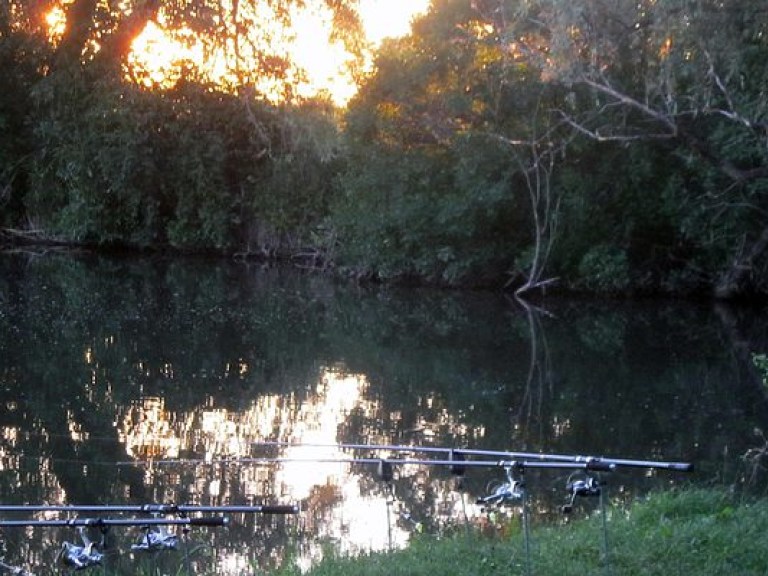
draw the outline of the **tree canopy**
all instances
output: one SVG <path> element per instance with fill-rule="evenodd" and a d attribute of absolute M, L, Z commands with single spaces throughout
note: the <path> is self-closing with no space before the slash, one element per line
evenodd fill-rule
<path fill-rule="evenodd" d="M 723 297 L 768 294 L 768 68 L 768 9 L 758 1 L 597 0 L 432 0 L 429 11 L 414 22 L 411 35 L 383 42 L 370 72 L 363 73 L 364 40 L 357 1 L 198 0 L 194 2 L 83 0 L 10 0 L 0 11 L 0 64 L 9 83 L 0 100 L 0 125 L 11 136 L 0 141 L 0 226 L 55 240 L 289 258 L 367 278 L 506 288 L 521 292 L 556 287 L 610 293 L 708 293 Z M 335 34 L 357 58 L 358 94 L 343 111 L 324 98 L 296 100 L 290 90 L 296 71 L 279 49 L 298 5 L 310 5 L 330 10 Z M 218 82 L 191 68 L 166 90 L 147 90 L 126 74 L 131 41 L 151 21 L 223 58 L 228 72 Z M 58 6 L 66 16 L 66 30 L 53 37 L 44 17 Z M 262 86 L 280 84 L 283 102 L 266 100 Z"/>

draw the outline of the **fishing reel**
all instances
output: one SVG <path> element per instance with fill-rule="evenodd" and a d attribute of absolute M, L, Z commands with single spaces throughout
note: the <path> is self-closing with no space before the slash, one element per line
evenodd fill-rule
<path fill-rule="evenodd" d="M 568 514 L 572 512 L 576 498 L 583 497 L 598 497 L 602 495 L 601 481 L 594 476 L 586 475 L 582 478 L 574 479 L 573 473 L 568 479 L 566 485 L 566 489 L 570 496 L 570 501 L 561 507 L 562 514 Z"/>
<path fill-rule="evenodd" d="M 524 495 L 524 481 L 513 481 L 499 484 L 491 494 L 477 499 L 476 503 L 486 505 L 500 505 L 508 501 L 517 500 L 521 500 Z"/>
<path fill-rule="evenodd" d="M 412 529 L 418 533 L 422 533 L 424 530 L 424 525 L 413 517 L 410 512 L 404 511 L 400 511 L 399 517 Z"/>
<path fill-rule="evenodd" d="M 144 532 L 139 541 L 131 546 L 131 551 L 152 552 L 157 552 L 165 550 L 176 550 L 178 545 L 179 540 L 177 535 L 169 532 L 164 525 L 160 525 L 153 530 L 148 526 L 141 527 Z"/>
<path fill-rule="evenodd" d="M 15 576 L 32 576 L 34 575 L 22 567 L 14 566 L 10 565 L 0 560 L 0 569 L 1 569 Z"/>
<path fill-rule="evenodd" d="M 523 500 L 525 496 L 525 483 L 522 479 L 516 480 L 513 475 L 513 470 L 516 466 L 514 464 L 505 466 L 506 481 L 494 486 L 492 484 L 488 487 L 493 490 L 489 495 L 478 498 L 476 504 L 499 506 L 511 501 L 516 501 Z"/>
<path fill-rule="evenodd" d="M 72 568 L 77 571 L 98 565 L 101 565 L 104 555 L 97 549 L 96 544 L 88 538 L 83 527 L 78 527 L 78 532 L 84 545 L 80 546 L 66 541 L 62 543 L 62 547 L 57 556 L 57 561 L 63 565 Z"/>

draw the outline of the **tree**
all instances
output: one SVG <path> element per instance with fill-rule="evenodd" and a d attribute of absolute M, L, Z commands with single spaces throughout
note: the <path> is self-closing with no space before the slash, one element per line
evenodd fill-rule
<path fill-rule="evenodd" d="M 12 227 L 17 224 L 23 213 L 23 201 L 28 188 L 27 175 L 24 167 L 32 152 L 31 129 L 27 119 L 31 111 L 31 92 L 39 78 L 36 60 L 47 57 L 48 49 L 44 36 L 37 31 L 17 31 L 16 20 L 20 15 L 17 3 L 5 2 L 0 6 L 0 68 L 3 72 L 4 87 L 0 95 L 0 129 L 4 135 L 0 142 L 0 227 Z"/>
<path fill-rule="evenodd" d="M 560 122 L 552 113 L 562 99 L 561 91 L 556 86 L 541 81 L 541 63 L 529 57 L 519 44 L 543 47 L 547 40 L 529 20 L 515 18 L 516 4 L 492 1 L 471 3 L 487 33 L 487 37 L 496 47 L 493 66 L 498 70 L 492 78 L 498 85 L 495 91 L 497 98 L 495 122 L 487 128 L 490 135 L 509 146 L 511 155 L 528 197 L 532 235 L 530 248 L 524 257 L 518 258 L 508 285 L 517 283 L 515 292 L 518 296 L 531 290 L 544 288 L 556 280 L 544 276 L 555 240 L 562 189 L 555 180 L 556 173 L 571 136 L 561 129 Z M 524 281 L 516 281 L 521 274 Z"/>
<path fill-rule="evenodd" d="M 350 107 L 347 124 L 352 159 L 344 181 L 349 203 L 341 213 L 352 245 L 347 254 L 385 271 L 384 275 L 404 275 L 450 283 L 508 284 L 521 293 L 548 284 L 545 272 L 556 224 L 557 188 L 553 178 L 556 157 L 563 144 L 548 109 L 558 92 L 542 82 L 536 69 L 504 48 L 500 35 L 506 32 L 504 14 L 478 2 L 445 0 L 433 3 L 431 12 L 414 24 L 414 36 L 387 44 L 376 60 L 376 72 Z M 355 160 L 367 156 L 366 163 Z"/>
<path fill-rule="evenodd" d="M 699 213 L 698 226 L 705 228 L 698 241 L 729 248 L 730 256 L 713 267 L 715 293 L 723 297 L 767 289 L 768 251 L 768 199 L 768 123 L 768 73 L 764 65 L 768 50 L 768 8 L 750 0 L 683 2 L 615 0 L 599 2 L 546 0 L 538 2 L 516 2 L 515 19 L 535 23 L 548 41 L 546 46 L 525 44 L 528 57 L 541 63 L 546 79 L 572 88 L 571 106 L 558 109 L 561 116 L 578 133 L 597 141 L 629 145 L 640 140 L 664 142 L 683 164 L 696 165 L 701 178 L 694 187 L 698 192 L 688 199 L 689 211 Z"/>
<path fill-rule="evenodd" d="M 169 2 L 160 0 L 138 0 L 130 2 L 14 0 L 0 11 L 0 61 L 13 86 L 0 97 L 0 125 L 7 129 L 0 147 L 0 206 L 4 207 L 2 226 L 22 228 L 60 241 L 242 252 L 249 255 L 253 229 L 270 229 L 269 246 L 272 254 L 281 242 L 303 243 L 321 216 L 330 186 L 328 149 L 336 146 L 332 111 L 317 102 L 288 101 L 281 107 L 271 105 L 257 84 L 266 79 L 282 86 L 283 96 L 291 96 L 291 64 L 278 55 L 280 44 L 270 45 L 272 31 L 284 35 L 297 8 L 312 5 L 304 1 L 274 2 L 269 0 Z M 161 23 L 170 32 L 203 44 L 209 53 L 223 53 L 230 68 L 229 85 L 212 84 L 201 70 L 186 69 L 174 85 L 151 91 L 131 80 L 129 54 L 132 42 L 150 21 Z M 313 5 L 330 10 L 338 25 L 335 35 L 356 49 L 363 50 L 356 1 L 329 1 Z M 56 35 L 44 25 L 46 15 L 61 9 L 67 25 Z M 288 125 L 302 124 L 289 135 Z"/>

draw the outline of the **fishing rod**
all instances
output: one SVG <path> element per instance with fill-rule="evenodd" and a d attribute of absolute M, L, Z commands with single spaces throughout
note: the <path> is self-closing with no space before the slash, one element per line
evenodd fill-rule
<path fill-rule="evenodd" d="M 472 449 L 460 449 L 456 452 L 470 456 L 491 456 L 503 458 L 517 458 L 544 461 L 583 463 L 595 465 L 607 465 L 615 468 L 622 467 L 648 468 L 681 472 L 692 472 L 694 468 L 692 463 L 684 462 L 670 462 L 647 460 L 622 459 L 590 456 L 569 455 L 537 453 L 511 452 Z"/>
<path fill-rule="evenodd" d="M 287 514 L 296 514 L 301 511 L 298 505 L 244 505 L 220 506 L 161 504 L 144 504 L 142 505 L 0 505 L 0 512 L 52 512 L 93 513 L 97 512 L 104 513 L 131 513 L 164 514 L 215 513 L 233 514 L 238 513 Z"/>
<path fill-rule="evenodd" d="M 117 526 L 140 526 L 138 527 L 175 525 L 194 526 L 219 527 L 228 525 L 229 518 L 221 516 L 211 517 L 175 518 L 140 518 L 124 519 L 104 518 L 82 518 L 38 520 L 0 520 L 0 527 L 52 527 L 107 528 Z"/>
<path fill-rule="evenodd" d="M 630 467 L 649 468 L 683 472 L 693 472 L 693 464 L 686 462 L 672 462 L 645 460 L 622 459 L 591 456 L 502 451 L 444 447 L 431 447 L 407 445 L 389 445 L 342 443 L 296 443 L 285 441 L 264 441 L 252 443 L 255 446 L 308 447 L 322 447 L 335 448 L 341 450 L 364 450 L 406 452 L 438 453 L 468 456 L 478 456 L 500 458 L 513 460 L 598 463 L 610 465 L 617 467 Z"/>
<path fill-rule="evenodd" d="M 120 462 L 121 465 L 136 464 L 169 465 L 196 464 L 204 463 L 209 464 L 258 464 L 293 463 L 314 463 L 371 464 L 379 465 L 383 462 L 392 465 L 419 465 L 448 466 L 457 469 L 469 467 L 510 467 L 572 469 L 579 469 L 601 471 L 612 471 L 615 467 L 612 463 L 595 460 L 573 461 L 559 461 L 499 460 L 467 460 L 457 458 L 453 459 L 371 458 L 353 458 L 331 457 L 325 458 L 257 457 L 253 458 L 225 459 L 212 461 L 208 460 L 181 459 L 161 460 L 155 460 L 144 463 L 136 462 Z"/>

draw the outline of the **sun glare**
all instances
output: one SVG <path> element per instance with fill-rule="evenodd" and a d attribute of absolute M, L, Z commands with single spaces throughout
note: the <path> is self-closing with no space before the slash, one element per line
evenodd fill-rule
<path fill-rule="evenodd" d="M 292 76 L 292 93 L 299 97 L 309 97 L 326 93 L 338 106 L 344 106 L 358 90 L 351 72 L 352 56 L 340 42 L 331 40 L 332 17 L 321 0 L 310 0 L 300 12 L 293 13 L 293 30 L 274 30 L 265 36 L 271 38 L 270 50 L 287 57 L 296 68 Z M 162 14 L 157 22 L 150 22 L 134 41 L 126 68 L 128 78 L 149 88 L 165 88 L 173 86 L 183 75 L 187 69 L 195 68 L 213 83 L 226 84 L 232 79 L 227 64 L 227 54 L 205 51 L 203 39 L 194 37 L 189 30 L 176 30 L 172 33 L 163 26 Z M 386 38 L 408 34 L 413 18 L 426 12 L 430 0 L 360 0 L 360 12 L 365 33 L 369 43 L 374 49 Z M 54 44 L 63 34 L 65 27 L 65 14 L 61 7 L 55 7 L 46 16 L 49 37 Z M 282 97 L 282 90 L 265 80 L 257 89 L 276 102 Z"/>
<path fill-rule="evenodd" d="M 65 31 L 66 19 L 65 13 L 62 7 L 56 6 L 45 15 L 45 20 L 48 31 L 48 40 L 55 44 Z"/>
<path fill-rule="evenodd" d="M 186 64 L 193 64 L 204 60 L 202 52 L 199 48 L 186 46 L 170 37 L 159 25 L 153 22 L 149 22 L 143 31 L 132 43 L 132 50 L 128 60 L 128 68 L 133 79 L 149 87 L 171 85 L 178 80 Z"/>
<path fill-rule="evenodd" d="M 386 38 L 403 36 L 409 32 L 412 19 L 428 10 L 430 0 L 361 0 L 360 10 L 367 38 L 372 44 L 377 45 Z"/>
<path fill-rule="evenodd" d="M 328 93 L 337 104 L 346 103 L 354 94 L 355 88 L 349 77 L 349 67 L 353 62 L 353 58 L 346 50 L 342 43 L 330 41 L 331 23 L 331 14 L 327 11 L 319 11 L 302 10 L 293 17 L 293 30 L 294 38 L 287 49 L 291 60 L 297 67 L 305 72 L 305 76 L 295 87 L 297 96 L 310 97 L 322 92 Z"/>

